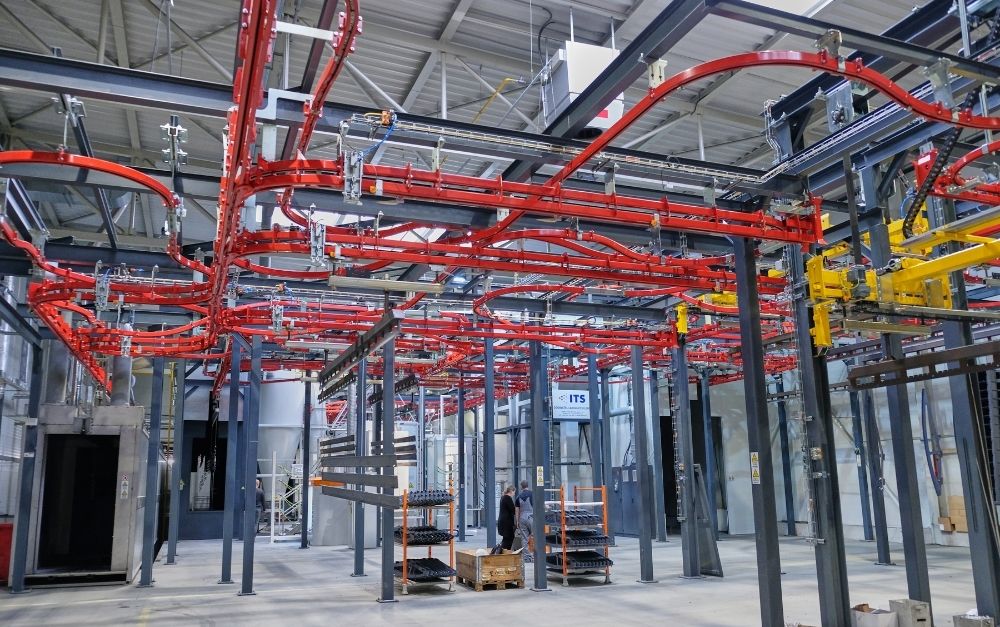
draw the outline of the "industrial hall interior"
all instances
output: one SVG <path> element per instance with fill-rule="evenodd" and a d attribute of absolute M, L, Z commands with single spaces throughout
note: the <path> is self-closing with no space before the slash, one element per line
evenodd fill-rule
<path fill-rule="evenodd" d="M 632 625 L 808 627 L 995 627 L 1000 620 L 1000 0 L 0 0 L 0 625 L 502 625 Z"/>

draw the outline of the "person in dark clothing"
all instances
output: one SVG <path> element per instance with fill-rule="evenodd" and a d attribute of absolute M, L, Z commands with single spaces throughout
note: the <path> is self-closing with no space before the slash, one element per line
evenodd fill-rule
<path fill-rule="evenodd" d="M 532 534 L 533 516 L 533 494 L 529 487 L 529 482 L 526 480 L 521 480 L 521 491 L 516 498 L 515 503 L 517 525 L 521 535 L 522 545 L 522 554 L 524 562 L 533 562 L 533 557 L 529 548 L 529 542 Z"/>
<path fill-rule="evenodd" d="M 255 505 L 256 515 L 256 524 L 255 528 L 259 534 L 259 525 L 265 506 L 265 494 L 263 489 L 261 480 L 257 478 L 256 483 Z"/>
<path fill-rule="evenodd" d="M 499 509 L 499 514 L 497 522 L 497 529 L 502 538 L 501 546 L 505 550 L 510 550 L 512 549 L 516 526 L 515 519 L 515 506 L 513 498 L 515 491 L 514 485 L 509 485 L 505 490 L 500 500 Z"/>

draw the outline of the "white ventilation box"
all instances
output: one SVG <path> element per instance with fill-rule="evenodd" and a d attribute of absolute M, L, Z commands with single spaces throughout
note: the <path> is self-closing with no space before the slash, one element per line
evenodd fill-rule
<path fill-rule="evenodd" d="M 567 41 L 564 48 L 560 49 L 554 57 L 550 59 L 543 74 L 542 87 L 543 114 L 547 126 L 601 74 L 618 54 L 617 49 L 571 41 Z M 590 122 L 579 137 L 592 138 L 609 128 L 622 118 L 624 110 L 624 94 L 620 94 Z"/>

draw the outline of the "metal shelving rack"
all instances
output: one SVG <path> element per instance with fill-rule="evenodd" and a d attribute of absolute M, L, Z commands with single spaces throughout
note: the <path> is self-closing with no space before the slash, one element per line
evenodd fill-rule
<path fill-rule="evenodd" d="M 402 595 L 407 595 L 409 586 L 413 584 L 448 584 L 448 590 L 453 592 L 456 575 L 455 548 L 455 501 L 454 488 L 449 486 L 448 493 L 451 498 L 447 503 L 442 504 L 411 507 L 409 503 L 410 490 L 404 490 L 401 501 L 402 528 L 401 537 L 395 541 L 402 546 L 402 573 L 396 577 L 401 581 Z M 423 520 L 429 525 L 434 519 L 433 511 L 447 507 L 449 518 L 448 531 L 450 537 L 447 541 L 448 551 L 448 564 L 452 574 L 447 577 L 439 577 L 431 579 L 414 580 L 410 578 L 409 567 L 411 549 L 416 546 L 427 547 L 427 558 L 433 558 L 433 548 L 444 546 L 444 542 L 429 544 L 411 545 L 409 541 L 409 520 L 411 509 L 415 509 L 423 513 Z"/>
<path fill-rule="evenodd" d="M 610 574 L 612 563 L 610 559 L 610 539 L 607 534 L 608 523 L 607 495 L 605 486 L 588 487 L 574 486 L 572 502 L 566 500 L 565 487 L 561 486 L 557 489 L 548 489 L 547 492 L 559 492 L 559 500 L 545 502 L 546 516 L 550 505 L 559 505 L 559 522 L 555 525 L 546 522 L 546 536 L 551 530 L 556 529 L 559 542 L 555 545 L 547 544 L 547 553 L 554 551 L 562 552 L 561 565 L 546 563 L 548 572 L 562 574 L 562 586 L 569 586 L 569 578 L 584 577 L 592 577 L 603 573 L 606 584 L 611 583 Z M 569 554 L 580 551 L 591 551 L 598 552 L 602 546 L 606 564 L 602 567 L 571 568 Z M 600 508 L 600 522 L 593 524 L 574 525 L 567 523 L 567 507 L 586 508 Z M 569 543 L 567 533 L 575 530 L 588 530 L 603 533 L 602 540 L 584 545 L 573 545 Z M 600 500 L 588 501 L 580 501 L 580 492 L 585 493 L 596 493 Z"/>

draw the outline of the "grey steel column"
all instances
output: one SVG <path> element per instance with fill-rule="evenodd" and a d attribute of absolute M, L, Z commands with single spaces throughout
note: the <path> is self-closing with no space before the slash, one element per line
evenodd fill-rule
<path fill-rule="evenodd" d="M 797 535 L 796 514 L 794 499 L 791 459 L 791 452 L 786 401 L 779 397 L 784 394 L 783 376 L 779 375 L 776 381 L 775 390 L 779 398 L 777 402 L 777 413 L 779 425 L 779 435 L 780 439 L 786 520 L 786 534 L 793 537 Z"/>
<path fill-rule="evenodd" d="M 821 623 L 825 626 L 834 627 L 849 624 L 851 609 L 847 575 L 838 474 L 826 359 L 818 356 L 811 334 L 813 308 L 809 305 L 803 253 L 799 246 L 791 245 L 786 248 L 794 294 L 793 305 L 798 362 L 802 383 L 802 401 L 805 414 L 805 433 L 808 447 L 806 465 L 812 502 L 810 506 L 819 594 Z"/>
<path fill-rule="evenodd" d="M 43 355 L 40 346 L 32 345 L 31 370 L 27 415 L 28 419 L 25 423 L 23 435 L 23 448 L 19 473 L 19 488 L 15 530 L 12 546 L 10 580 L 9 584 L 11 593 L 23 593 L 27 591 L 24 582 L 28 550 L 28 542 L 31 517 L 36 453 L 37 449 L 39 408 L 42 391 L 43 369 Z"/>
<path fill-rule="evenodd" d="M 184 447 L 184 408 L 186 381 L 186 360 L 174 361 L 175 373 L 174 379 L 175 387 L 175 399 L 173 415 L 174 427 L 172 449 L 173 460 L 171 474 L 170 505 L 166 565 L 175 564 L 178 537 L 179 533 L 179 520 L 181 508 L 181 491 L 182 477 L 186 474 L 183 455 Z"/>
<path fill-rule="evenodd" d="M 44 404 L 65 404 L 70 393 L 69 387 L 73 383 L 69 381 L 70 373 L 70 367 L 72 359 L 69 349 L 60 339 L 46 341 L 48 349 L 46 354 Z"/>
<path fill-rule="evenodd" d="M 419 489 L 426 490 L 428 486 L 426 439 L 425 388 L 421 385 L 418 389 L 417 419 L 418 425 L 417 443 L 418 457 L 418 467 Z"/>
<path fill-rule="evenodd" d="M 652 438 L 654 490 L 654 501 L 656 513 L 656 539 L 660 542 L 667 542 L 665 498 L 665 489 L 663 471 L 662 434 L 661 415 L 658 394 L 659 386 L 657 370 L 650 370 L 651 437 Z M 690 412 L 688 408 L 688 419 L 690 419 Z"/>
<path fill-rule="evenodd" d="M 381 403 L 383 416 L 381 434 L 381 455 L 395 455 L 394 439 L 395 423 L 395 400 L 394 353 L 395 340 L 389 340 L 383 347 L 383 377 L 382 387 L 383 393 Z M 381 549 L 381 583 L 379 603 L 394 602 L 394 531 L 395 509 L 391 507 L 380 507 L 382 544 Z M 394 474 L 395 466 L 391 468 L 381 468 L 381 475 L 388 476 Z M 382 487 L 381 492 L 385 495 L 393 495 L 395 488 Z"/>
<path fill-rule="evenodd" d="M 681 523 L 682 545 L 682 560 L 683 576 L 688 578 L 701 577 L 701 563 L 699 545 L 696 504 L 693 441 L 688 380 L 688 364 L 684 342 L 681 338 L 678 347 L 672 351 L 672 377 L 674 385 L 674 426 L 677 442 L 678 459 L 675 466 L 677 479 L 680 484 L 680 507 L 677 515 Z"/>
<path fill-rule="evenodd" d="M 612 477 L 612 470 L 613 462 L 611 452 L 611 429 L 610 406 L 610 369 L 605 368 L 599 371 L 600 377 L 601 439 L 602 452 L 601 456 L 604 464 L 603 475 L 606 485 L 608 480 Z M 609 517 L 609 527 L 607 533 L 612 544 L 614 544 L 615 527 L 612 521 Z"/>
<path fill-rule="evenodd" d="M 112 385 L 110 403 L 113 406 L 126 406 L 130 404 L 132 384 L 132 365 L 133 361 L 132 357 L 119 355 L 112 358 Z"/>
<path fill-rule="evenodd" d="M 366 454 L 365 450 L 366 414 L 367 360 L 361 360 L 358 365 L 357 372 L 356 392 L 357 396 L 355 423 L 355 456 L 362 456 Z M 353 505 L 354 517 L 354 568 L 351 577 L 361 577 L 366 576 L 364 570 L 365 522 L 363 504 L 355 501 Z M 365 472 L 365 468 L 357 467 L 354 472 L 360 474 Z M 355 485 L 356 490 L 366 490 L 363 485 Z"/>
<path fill-rule="evenodd" d="M 643 378 L 643 365 L 642 346 L 634 345 L 631 349 L 632 387 L 633 392 L 634 440 L 636 444 L 636 457 L 638 472 L 638 489 L 640 497 L 639 522 L 640 583 L 655 583 L 652 558 L 652 535 L 651 514 L 655 507 L 650 498 L 650 490 L 653 480 L 649 464 L 649 445 L 646 424 L 646 407 L 645 396 L 646 388 Z"/>
<path fill-rule="evenodd" d="M 483 445 L 483 452 L 485 509 L 487 544 L 489 548 L 497 545 L 497 531 L 496 527 L 497 515 L 497 502 L 494 494 L 496 481 L 495 470 L 495 376 L 494 370 L 495 362 L 494 339 L 486 338 L 484 349 L 485 382 L 483 414 L 484 418 Z"/>
<path fill-rule="evenodd" d="M 383 422 L 383 403 L 378 402 L 373 405 L 373 414 L 372 443 L 373 447 L 375 442 L 379 442 L 381 437 Z M 378 514 L 380 510 L 376 507 L 375 538 L 375 546 L 380 548 L 382 543 L 381 530 Z M 384 395 L 385 389 L 381 384 L 372 384 L 373 396 Z"/>
<path fill-rule="evenodd" d="M 248 419 L 245 424 L 246 438 L 244 489 L 245 508 L 244 517 L 242 576 L 240 596 L 254 595 L 253 584 L 253 565 L 257 522 L 255 502 L 257 471 L 259 412 L 261 376 L 262 336 L 256 335 L 252 340 L 248 390 L 245 401 L 249 406 Z"/>
<path fill-rule="evenodd" d="M 233 535 L 234 536 L 236 501 L 238 486 L 237 476 L 238 468 L 240 376 L 242 356 L 240 343 L 231 338 L 230 345 L 231 357 L 227 435 L 224 506 L 222 529 L 223 539 L 221 576 L 218 583 L 223 584 L 233 583 L 231 572 Z"/>
<path fill-rule="evenodd" d="M 142 554 L 139 587 L 150 587 L 152 583 L 152 572 L 154 556 L 156 523 L 158 510 L 159 462 L 161 435 L 163 385 L 165 359 L 163 357 L 154 357 L 153 362 L 150 408 L 149 429 L 143 511 L 143 529 Z"/>
<path fill-rule="evenodd" d="M 997 371 L 986 371 L 988 396 L 988 405 L 984 413 L 988 415 L 991 437 L 990 446 L 994 460 L 1000 460 L 1000 392 L 998 392 L 998 378 Z M 993 463 L 993 476 L 994 500 L 1000 506 L 1000 463 Z"/>
<path fill-rule="evenodd" d="M 877 565 L 892 565 L 890 552 L 884 495 L 884 485 L 880 435 L 874 403 L 873 390 L 864 390 L 863 395 L 863 408 L 866 436 L 868 446 L 866 451 L 871 485 L 871 496 L 874 530 L 877 552 Z"/>
<path fill-rule="evenodd" d="M 708 499 L 709 512 L 714 538 L 718 538 L 717 504 L 716 499 L 716 467 L 714 433 L 712 426 L 710 392 L 710 374 L 708 370 L 702 370 L 700 374 L 700 396 L 703 419 L 703 431 L 705 447 L 705 480 Z"/>
<path fill-rule="evenodd" d="M 894 463 L 900 511 L 901 528 L 909 598 L 930 603 L 931 599 L 923 525 L 920 504 L 920 490 L 917 480 L 917 470 L 907 385 L 900 384 L 886 386 L 887 402 L 894 456 Z M 889 245 L 888 227 L 884 224 L 876 224 L 870 228 L 872 263 L 875 268 L 887 267 L 891 257 Z M 884 334 L 882 340 L 884 358 L 891 360 L 904 359 L 901 336 L 892 334 Z"/>
<path fill-rule="evenodd" d="M 599 374 L 597 364 L 597 356 L 590 353 L 587 357 L 588 392 L 590 420 L 589 424 L 590 438 L 590 457 L 592 472 L 592 481 L 594 486 L 601 486 L 605 485 L 604 471 L 601 416 L 601 406 L 599 388 Z"/>
<path fill-rule="evenodd" d="M 534 584 L 531 590 L 540 591 L 548 590 L 547 581 L 545 526 L 545 512 L 546 488 L 550 485 L 551 479 L 549 471 L 544 459 L 545 451 L 545 441 L 548 436 L 545 427 L 545 386 L 546 376 L 544 369 L 541 342 L 531 341 L 529 345 L 529 375 L 530 379 L 532 464 L 534 472 L 529 472 L 529 480 L 532 486 L 533 513 L 532 535 L 534 539 Z"/>
<path fill-rule="evenodd" d="M 990 471 L 988 463 L 986 435 L 983 431 L 983 413 L 979 397 L 978 378 L 974 373 L 948 377 L 953 407 L 953 420 L 963 492 L 968 516 L 968 532 L 974 585 L 979 615 L 997 617 L 1000 612 L 1000 542 L 997 515 L 990 488 Z M 971 327 L 968 322 L 943 321 L 944 348 L 957 348 L 974 344 Z M 968 302 L 962 271 L 951 274 L 953 307 L 957 309 L 968 309 Z M 948 367 L 957 367 L 962 364 L 952 363 Z"/>
<path fill-rule="evenodd" d="M 466 541 L 466 477 L 465 466 L 466 462 L 465 451 L 466 446 L 465 425 L 465 393 L 462 381 L 457 392 L 457 409 L 456 413 L 457 433 L 458 471 L 458 511 L 457 515 L 458 535 L 458 541 L 462 542 Z"/>
<path fill-rule="evenodd" d="M 774 473 L 770 442 L 769 418 L 766 398 L 767 390 L 763 343 L 761 331 L 757 272 L 754 241 L 744 238 L 733 238 L 742 355 L 745 398 L 747 413 L 747 431 L 752 469 L 755 456 L 760 478 L 751 484 L 753 504 L 761 621 L 763 625 L 782 625 L 784 621 L 780 574 L 780 560 L 777 529 L 776 501 L 773 477 Z"/>
<path fill-rule="evenodd" d="M 303 424 L 302 459 L 303 467 L 301 481 L 300 509 L 301 513 L 300 518 L 301 529 L 300 548 L 304 549 L 309 548 L 308 530 L 309 526 L 309 486 L 311 471 L 311 456 L 312 388 L 311 383 L 312 371 L 306 371 L 304 384 L 305 392 L 305 398 L 303 416 Z"/>
<path fill-rule="evenodd" d="M 859 393 L 855 391 L 849 391 L 849 399 L 852 416 L 852 435 L 855 447 L 855 453 L 857 460 L 857 467 L 864 535 L 865 541 L 872 541 L 874 537 L 871 514 L 868 477 L 865 449 L 863 426 L 863 422 L 861 414 Z"/>

